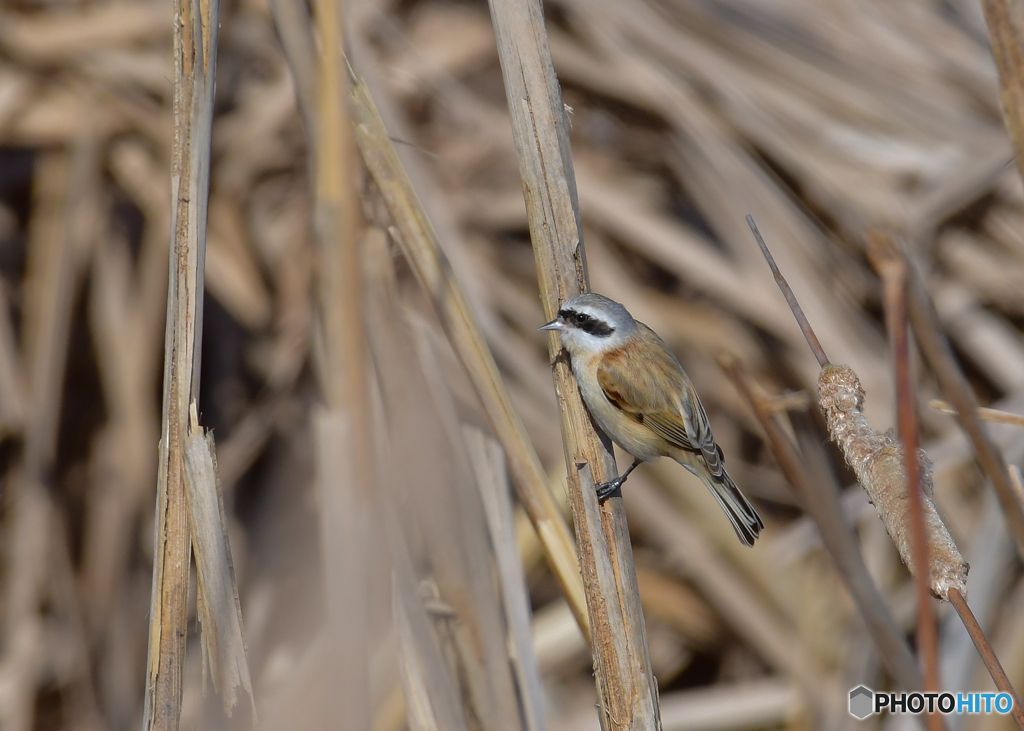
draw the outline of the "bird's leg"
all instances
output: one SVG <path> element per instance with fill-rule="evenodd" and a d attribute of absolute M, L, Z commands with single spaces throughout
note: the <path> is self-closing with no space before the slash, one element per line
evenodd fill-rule
<path fill-rule="evenodd" d="M 599 502 L 603 502 L 607 499 L 614 493 L 619 490 L 624 483 L 631 472 L 643 461 L 635 458 L 633 464 L 620 476 L 610 481 L 603 483 L 596 488 L 597 495 Z"/>

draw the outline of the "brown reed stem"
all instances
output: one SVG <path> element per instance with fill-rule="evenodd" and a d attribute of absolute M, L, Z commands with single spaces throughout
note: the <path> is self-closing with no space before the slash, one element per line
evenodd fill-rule
<path fill-rule="evenodd" d="M 208 191 L 220 0 L 178 0 L 174 25 L 174 137 L 172 167 L 172 218 L 173 234 L 166 325 L 162 427 L 159 455 L 153 584 L 150 611 L 149 651 L 143 729 L 147 731 L 177 731 L 180 719 L 187 630 L 187 610 L 191 548 L 187 499 L 183 470 L 190 404 L 198 397 L 200 365 Z"/>
<path fill-rule="evenodd" d="M 1020 731 L 1024 731 L 1024 711 L 1020 699 L 1008 678 L 999 661 L 970 608 L 963 596 L 956 588 L 950 588 L 949 593 L 949 599 L 968 632 L 975 646 L 998 690 L 1011 696 L 1013 703 L 1011 715 Z"/>
<path fill-rule="evenodd" d="M 629 534 L 621 497 L 613 497 L 599 505 L 593 488 L 617 474 L 611 442 L 597 434 L 581 398 L 569 364 L 552 333 L 549 341 L 580 560 L 593 638 L 601 729 L 660 729 L 657 683 L 652 672 Z M 540 0 L 489 0 L 516 148 L 545 315 L 552 318 L 562 302 L 589 288 L 576 185 L 565 110 L 554 69 Z"/>
<path fill-rule="evenodd" d="M 790 307 L 806 340 L 817 360 L 820 367 L 824 367 L 829 361 L 821 345 L 787 281 L 781 272 L 757 227 L 752 216 L 748 214 L 746 220 L 765 258 L 771 269 L 776 282 Z"/>
<path fill-rule="evenodd" d="M 894 354 L 899 432 L 903 448 L 903 456 L 910 510 L 911 546 L 917 571 L 914 572 L 918 615 L 917 630 L 918 648 L 924 665 L 925 691 L 939 692 L 937 628 L 930 595 L 929 578 L 931 563 L 927 542 L 918 456 L 918 431 L 913 384 L 911 379 L 906 300 L 906 270 L 903 259 L 878 246 L 872 251 L 883 282 L 886 321 Z M 941 731 L 942 725 L 939 716 L 933 712 L 927 715 L 927 727 L 932 731 Z"/>

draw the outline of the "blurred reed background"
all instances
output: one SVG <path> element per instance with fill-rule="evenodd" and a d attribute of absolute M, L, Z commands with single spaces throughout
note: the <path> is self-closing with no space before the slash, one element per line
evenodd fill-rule
<path fill-rule="evenodd" d="M 868 264 L 864 230 L 876 226 L 903 232 L 961 363 L 983 406 L 1024 411 L 1024 191 L 999 106 L 999 82 L 980 5 L 968 0 L 617 0 L 548 0 L 545 9 L 551 48 L 568 112 L 591 283 L 665 336 L 698 387 L 734 478 L 755 501 L 768 527 L 752 551 L 740 546 L 711 496 L 679 466 L 664 461 L 635 471 L 624 491 L 664 729 L 904 727 L 891 720 L 854 721 L 846 714 L 846 692 L 857 685 L 896 689 L 812 522 L 779 471 L 753 413 L 715 360 L 731 353 L 784 408 L 810 415 L 811 448 L 829 439 L 815 397 L 818 369 L 743 220 L 752 213 L 833 361 L 853 366 L 867 391 L 866 414 L 877 427 L 895 426 L 895 393 L 879 280 Z M 214 433 L 260 729 L 597 729 L 591 656 L 523 509 L 509 500 L 508 476 L 476 394 L 413 271 L 387 233 L 388 216 L 368 175 L 354 181 L 369 232 L 360 238 L 370 398 L 378 496 L 317 489 L 315 474 L 344 475 L 355 458 L 319 448 L 346 430 L 321 409 L 335 343 L 319 314 L 312 133 L 318 93 L 310 9 L 286 0 L 237 0 L 221 6 L 202 339 L 200 422 Z M 0 729 L 130 729 L 143 720 L 170 221 L 172 118 L 172 7 L 163 0 L 20 0 L 0 13 L 0 482 L 2 486 L 0 607 Z M 568 512 L 565 467 L 523 195 L 491 21 L 483 2 L 353 0 L 343 4 L 350 60 L 367 84 L 544 465 L 552 495 Z M 921 443 L 934 461 L 935 501 L 971 568 L 969 601 L 1015 686 L 1024 686 L 1024 573 L 1000 507 L 954 417 L 923 406 L 940 392 L 928 369 L 919 368 Z M 908 639 L 915 626 L 914 583 L 841 454 L 828 444 L 822 461 L 845 488 L 840 499 L 873 579 Z M 204 682 L 193 582 L 181 728 L 248 728 L 255 722 L 244 700 L 229 721 Z M 939 655 L 943 688 L 990 691 L 993 686 L 961 624 L 946 604 L 939 606 Z M 1009 425 L 988 425 L 1008 463 L 1024 459 L 1024 432 Z M 951 729 L 1009 729 L 1008 715 L 946 719 Z"/>

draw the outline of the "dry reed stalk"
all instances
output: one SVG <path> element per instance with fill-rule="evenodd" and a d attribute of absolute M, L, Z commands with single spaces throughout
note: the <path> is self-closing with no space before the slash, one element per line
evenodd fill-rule
<path fill-rule="evenodd" d="M 992 51 L 1000 77 L 1000 102 L 1004 123 L 1012 141 L 1019 170 L 1024 176 L 1024 6 L 1013 0 L 983 0 L 981 4 L 989 30 Z"/>
<path fill-rule="evenodd" d="M 776 283 L 783 294 L 808 344 L 818 361 L 819 367 L 824 368 L 829 361 L 822 347 L 808 321 L 794 293 L 777 265 L 758 228 L 752 216 L 748 214 L 745 219 L 754 236 L 759 247 L 771 270 Z"/>
<path fill-rule="evenodd" d="M 898 426 L 909 505 L 911 555 L 916 566 L 931 566 L 925 511 L 924 483 L 921 478 L 916 402 L 911 372 L 906 300 L 907 280 L 905 262 L 894 248 L 892 240 L 882 236 L 869 235 L 869 255 L 882 280 L 886 323 L 894 356 L 897 393 Z M 928 578 L 922 570 L 914 573 L 917 599 L 917 644 L 924 668 L 925 691 L 939 693 L 938 656 L 938 640 L 936 620 L 930 601 Z M 942 723 L 938 714 L 930 713 L 926 715 L 928 728 L 932 731 L 941 731 Z"/>
<path fill-rule="evenodd" d="M 722 356 L 720 364 L 754 412 L 768 440 L 769 445 L 781 469 L 796 492 L 800 502 L 819 528 L 822 540 L 837 570 L 854 599 L 885 666 L 902 687 L 917 689 L 923 687 L 922 677 L 913 656 L 891 614 L 869 573 L 853 532 L 844 519 L 834 480 L 828 479 L 824 486 L 819 482 L 832 476 L 825 466 L 815 472 L 817 485 L 803 464 L 814 461 L 814 456 L 800 453 L 785 434 L 773 414 L 777 404 L 759 389 L 735 358 Z"/>
<path fill-rule="evenodd" d="M 184 455 L 189 433 L 189 408 L 199 394 L 204 268 L 216 57 L 219 22 L 219 0 L 179 0 L 174 13 L 174 138 L 172 162 L 172 239 L 167 304 L 162 421 L 158 468 L 153 583 L 150 610 L 149 650 L 143 728 L 149 730 L 177 731 L 181 714 L 182 674 L 184 665 L 191 544 L 188 516 L 188 499 L 184 481 Z"/>
<path fill-rule="evenodd" d="M 491 541 L 495 554 L 503 601 L 503 609 L 508 625 L 508 646 L 523 709 L 525 731 L 543 731 L 546 727 L 543 711 L 544 697 L 537 661 L 534 651 L 530 619 L 530 601 L 514 530 L 513 512 L 503 451 L 498 443 L 475 428 L 464 426 L 463 431 L 467 449 L 485 510 Z"/>
<path fill-rule="evenodd" d="M 409 482 L 419 479 L 413 490 L 422 490 L 425 481 L 422 467 L 410 476 L 407 466 L 411 430 L 418 429 L 424 386 L 420 380 L 410 386 L 411 393 L 402 392 L 398 387 L 407 386 L 410 379 L 404 377 L 405 368 L 375 368 L 378 386 L 373 393 L 382 397 L 374 400 L 374 424 L 378 431 L 384 432 L 388 404 L 383 399 L 409 400 L 394 426 L 380 440 L 385 446 L 379 455 L 378 468 L 380 484 L 376 503 L 388 545 L 391 565 L 392 611 L 399 646 L 401 679 L 411 729 L 426 731 L 441 729 L 466 730 L 467 720 L 460 699 L 460 690 L 448 664 L 421 597 L 416 567 L 423 558 L 412 550 L 409 540 L 417 537 L 405 527 L 401 512 L 411 496 L 401 491 L 410 489 Z M 368 239 L 365 258 L 367 294 L 366 307 L 368 334 L 375 361 L 391 364 L 416 362 L 409 339 L 394 324 L 402 319 L 396 303 L 394 274 L 384 235 L 377 229 L 378 236 Z M 399 450 L 403 450 L 403 460 L 390 458 Z M 386 382 L 401 375 L 396 384 Z M 423 444 L 413 443 L 412 448 L 422 448 Z"/>
<path fill-rule="evenodd" d="M 22 427 L 26 414 L 26 403 L 23 395 L 24 377 L 21 361 L 17 350 L 15 333 L 9 311 L 5 308 L 0 314 L 0 434 L 12 432 Z M 9 294 L 5 285 L 0 282 L 0 302 L 9 302 Z"/>
<path fill-rule="evenodd" d="M 570 493 L 592 632 L 601 729 L 660 729 L 657 683 L 652 671 L 629 534 L 621 497 L 613 497 L 599 506 L 594 488 L 617 474 L 613 448 L 594 429 L 555 333 L 548 338 L 561 421 Z M 564 104 L 553 66 L 540 1 L 489 0 L 508 103 L 545 316 L 553 318 L 561 303 L 589 288 L 578 201 Z"/>
<path fill-rule="evenodd" d="M 444 619 L 437 628 L 445 648 L 453 654 L 467 722 L 472 726 L 477 718 L 483 728 L 518 729 L 524 728 L 509 656 L 508 623 L 495 590 L 493 551 L 487 536 L 485 511 L 477 487 L 472 486 L 473 474 L 455 404 L 423 325 L 401 309 L 384 233 L 377 227 L 367 249 L 370 291 L 367 309 L 368 332 L 384 405 L 388 439 L 394 452 L 404 455 L 399 465 L 388 465 L 388 481 L 382 484 L 382 501 L 394 503 L 407 532 L 422 539 L 416 542 L 423 554 L 414 557 L 418 566 L 430 566 L 430 574 L 420 573 L 421 586 L 436 585 L 435 607 L 444 606 Z"/>
<path fill-rule="evenodd" d="M 357 185 L 359 170 L 358 154 L 347 106 L 348 78 L 343 65 L 344 20 L 338 0 L 318 0 L 314 5 L 319 57 L 315 75 L 317 86 L 315 129 L 315 225 L 318 259 L 318 290 L 325 366 L 320 380 L 326 407 L 316 418 L 317 476 L 328 613 L 328 635 L 334 649 L 327 666 L 333 684 L 323 687 L 325 708 L 332 706 L 334 692 L 339 693 L 338 701 L 346 710 L 346 724 L 359 731 L 369 731 L 373 719 L 368 679 L 370 612 L 370 536 L 375 521 L 373 508 L 375 447 L 370 412 L 363 315 L 361 245 L 362 211 Z"/>
<path fill-rule="evenodd" d="M 1024 415 L 1009 412 L 1001 410 L 984 407 L 978 407 L 976 412 L 979 419 L 995 423 L 1007 424 L 1024 428 Z M 953 405 L 945 401 L 937 399 L 933 399 L 929 401 L 929 407 L 947 414 L 958 415 L 958 412 Z"/>
<path fill-rule="evenodd" d="M 462 542 L 463 554 L 457 572 L 447 568 L 435 571 L 443 598 L 451 598 L 464 631 L 453 633 L 471 687 L 478 699 L 475 710 L 485 726 L 503 731 L 526 731 L 528 723 L 537 723 L 536 710 L 542 703 L 537 680 L 516 690 L 515 663 L 509 663 L 512 644 L 510 619 L 501 602 L 507 581 L 516 582 L 514 576 L 499 574 L 502 586 L 501 596 L 496 596 L 494 569 L 503 560 L 496 555 L 495 538 L 488 535 L 487 508 L 479 492 L 487 487 L 477 483 L 476 489 L 454 489 L 454 504 L 444 510 L 452 519 L 451 528 L 442 535 L 446 543 Z M 452 487 L 468 487 L 474 480 L 473 460 L 466 452 L 474 443 L 467 440 L 435 349 L 429 340 L 427 324 L 411 313 L 406 316 L 412 326 L 413 343 L 426 384 L 424 392 L 430 395 L 430 403 L 445 439 L 454 478 L 446 483 Z M 531 718 L 525 718 L 522 713 L 528 708 L 535 709 Z M 466 577 L 458 584 L 451 580 L 464 572 Z M 438 506 L 445 508 L 444 497 L 439 495 Z M 529 636 L 519 641 L 529 643 Z"/>
<path fill-rule="evenodd" d="M 394 237 L 431 300 L 457 354 L 472 382 L 494 432 L 506 453 L 518 495 L 543 544 L 546 556 L 588 641 L 590 637 L 590 627 L 574 544 L 564 519 L 548 488 L 542 466 L 509 397 L 508 392 L 460 285 L 450 268 L 436 235 L 399 160 L 383 123 L 365 86 L 356 80 L 350 90 L 357 119 L 356 136 L 366 165 L 380 190 L 395 228 Z"/>
<path fill-rule="evenodd" d="M 943 331 L 930 296 L 919 273 L 906 258 L 906 253 L 901 251 L 900 255 L 905 259 L 908 278 L 908 312 L 915 336 L 924 357 L 934 373 L 945 396 L 958 412 L 957 418 L 972 443 L 982 469 L 994 487 L 1019 554 L 1024 555 L 1024 507 L 1016 501 L 1002 453 L 996 448 L 977 415 L 978 401 L 959 366 Z"/>

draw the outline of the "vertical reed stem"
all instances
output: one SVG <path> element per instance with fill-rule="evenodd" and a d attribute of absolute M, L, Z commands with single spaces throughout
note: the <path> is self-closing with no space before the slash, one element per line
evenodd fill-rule
<path fill-rule="evenodd" d="M 188 504 L 182 469 L 190 403 L 198 397 L 210 155 L 219 14 L 219 0 L 178 0 L 174 21 L 174 137 L 172 167 L 172 213 L 173 239 L 171 247 L 166 322 L 162 431 L 159 452 L 156 533 L 144 720 L 144 730 L 176 731 L 180 720 L 187 625 L 187 608 L 191 546 L 188 519 Z"/>

